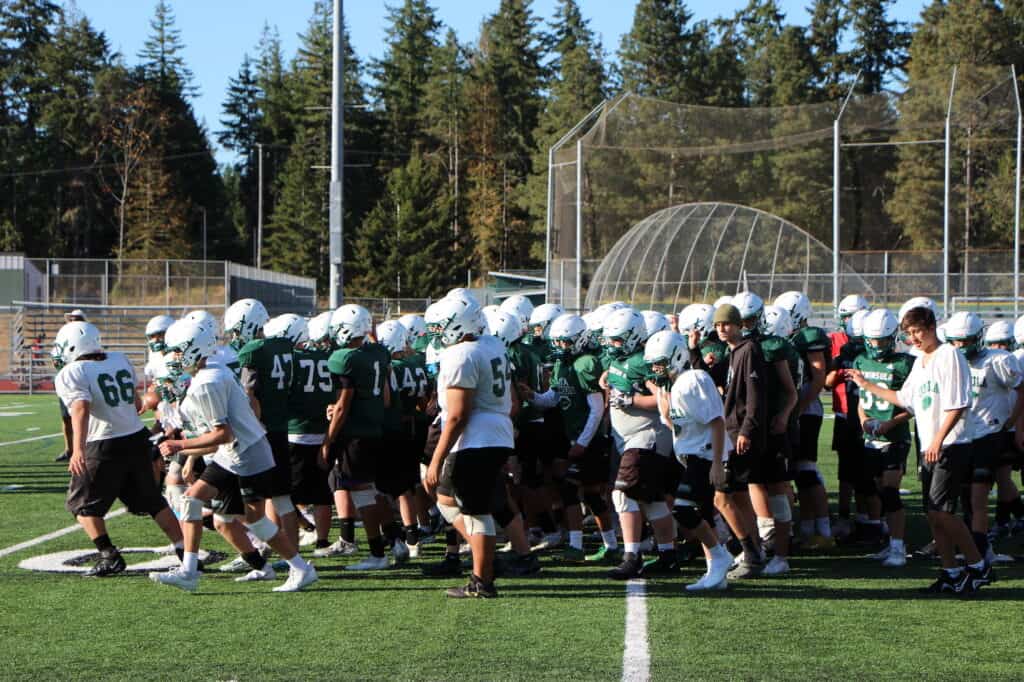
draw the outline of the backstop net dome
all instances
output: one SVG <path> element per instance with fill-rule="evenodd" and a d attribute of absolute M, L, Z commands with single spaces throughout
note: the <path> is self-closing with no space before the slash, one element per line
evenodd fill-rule
<path fill-rule="evenodd" d="M 769 300 L 786 290 L 795 289 L 806 291 L 813 300 L 831 297 L 832 277 L 832 250 L 802 229 L 779 217 L 757 209 L 730 203 L 702 202 L 676 205 L 659 211 L 638 222 L 613 245 L 589 281 L 586 298 L 586 309 L 615 300 L 630 301 L 635 306 L 668 312 L 677 311 L 688 303 L 710 301 L 720 296 L 750 290 Z M 851 293 L 873 294 L 866 282 L 847 268 L 847 283 Z"/>

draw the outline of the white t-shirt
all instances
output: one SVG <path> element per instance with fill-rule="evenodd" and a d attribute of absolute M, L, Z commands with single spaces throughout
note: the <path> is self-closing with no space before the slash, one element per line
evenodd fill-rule
<path fill-rule="evenodd" d="M 240 379 L 241 373 L 241 369 L 237 354 L 235 350 L 229 346 L 222 345 L 216 347 L 211 355 L 207 358 L 206 367 L 211 368 L 221 367 L 227 369 L 234 375 L 236 379 Z"/>
<path fill-rule="evenodd" d="M 59 372 L 55 379 L 55 389 L 62 402 L 70 409 L 75 401 L 89 402 L 89 420 L 87 442 L 107 440 L 133 434 L 145 428 L 136 410 L 136 376 L 132 365 L 122 353 L 108 352 L 103 360 L 81 360 L 70 363 Z"/>
<path fill-rule="evenodd" d="M 212 460 L 218 465 L 239 476 L 252 476 L 274 466 L 272 456 L 263 456 L 269 449 L 255 448 L 256 458 L 242 456 L 250 447 L 265 437 L 264 427 L 255 416 L 249 400 L 231 371 L 221 367 L 207 367 L 198 371 L 192 380 L 185 398 L 181 405 L 183 416 L 198 433 L 207 433 L 216 426 L 226 424 L 231 427 L 235 440 L 218 448 Z"/>
<path fill-rule="evenodd" d="M 898 393 L 900 402 L 915 418 L 922 448 L 929 448 L 941 425 L 945 412 L 968 407 L 971 401 L 971 383 L 969 367 L 965 357 L 952 345 L 942 344 L 928 357 L 920 356 L 914 364 L 910 374 Z M 968 442 L 971 438 L 966 428 L 966 415 L 957 422 L 943 441 L 943 445 Z"/>
<path fill-rule="evenodd" d="M 162 369 L 163 361 L 163 354 L 158 352 L 150 351 L 147 358 L 147 361 L 144 367 L 144 374 L 147 384 L 153 383 L 158 372 Z"/>
<path fill-rule="evenodd" d="M 160 417 L 161 425 L 166 428 L 177 429 L 183 429 L 183 424 L 181 414 L 178 403 L 170 403 L 165 400 L 161 400 L 157 407 Z"/>
<path fill-rule="evenodd" d="M 441 354 L 438 381 L 438 400 L 441 411 L 442 423 L 447 416 L 446 390 L 451 387 L 473 389 L 473 404 L 465 428 L 451 449 L 451 453 L 469 449 L 497 447 L 514 448 L 514 435 L 511 417 L 511 373 L 505 345 L 496 336 L 484 335 L 473 341 L 466 341 L 446 348 Z"/>
<path fill-rule="evenodd" d="M 1003 430 L 1012 412 L 1016 396 L 1015 390 L 1021 383 L 1020 369 L 1015 356 L 1006 351 L 995 349 L 983 349 L 969 361 L 972 387 L 972 402 L 966 418 L 970 438 L 974 440 Z"/>
<path fill-rule="evenodd" d="M 696 456 L 709 460 L 713 459 L 711 422 L 717 419 L 724 419 L 724 406 L 713 380 L 708 373 L 702 370 L 688 370 L 679 375 L 672 386 L 670 397 L 669 415 L 673 425 L 673 446 L 675 454 L 680 461 L 687 455 Z M 732 447 L 729 437 L 725 435 L 722 461 L 726 461 Z"/>

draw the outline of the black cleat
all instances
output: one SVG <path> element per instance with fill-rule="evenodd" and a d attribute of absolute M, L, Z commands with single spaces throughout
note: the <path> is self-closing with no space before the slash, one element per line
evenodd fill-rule
<path fill-rule="evenodd" d="M 644 577 L 662 575 L 675 575 L 679 573 L 680 569 L 675 549 L 664 552 L 660 552 L 657 558 L 644 562 L 640 574 Z"/>
<path fill-rule="evenodd" d="M 968 566 L 965 572 L 967 576 L 967 582 L 971 592 L 976 591 L 982 587 L 990 584 L 996 581 L 995 573 L 990 564 L 986 563 L 981 570 Z"/>
<path fill-rule="evenodd" d="M 931 541 L 926 545 L 918 549 L 913 552 L 913 557 L 918 559 L 933 560 L 938 558 L 938 555 L 935 542 Z"/>
<path fill-rule="evenodd" d="M 90 577 L 107 577 L 126 571 L 126 564 L 121 554 L 116 548 L 112 550 L 105 550 L 100 553 L 100 557 L 94 566 L 86 571 L 83 575 Z"/>
<path fill-rule="evenodd" d="M 531 553 L 521 556 L 516 556 L 510 559 L 500 559 L 495 562 L 495 574 L 504 577 L 522 577 L 534 575 L 541 571 L 541 566 L 537 554 Z"/>
<path fill-rule="evenodd" d="M 491 599 L 498 597 L 498 593 L 493 582 L 489 584 L 484 583 L 474 575 L 472 575 L 469 582 L 463 587 L 450 588 L 446 592 L 447 597 L 456 599 L 471 598 Z"/>
<path fill-rule="evenodd" d="M 54 462 L 60 463 L 61 462 L 66 462 L 70 460 L 71 455 L 69 451 L 65 450 L 65 451 L 61 453 L 54 458 Z"/>
<path fill-rule="evenodd" d="M 938 578 L 931 584 L 924 588 L 920 588 L 919 592 L 923 594 L 942 594 L 957 595 L 962 594 L 967 587 L 968 581 L 968 571 L 963 571 L 956 577 L 951 576 L 945 569 L 940 570 Z"/>
<path fill-rule="evenodd" d="M 608 571 L 607 576 L 612 579 L 619 580 L 627 580 L 640 577 L 643 566 L 642 558 L 635 553 L 627 552 L 623 556 L 623 560 L 620 565 Z"/>
<path fill-rule="evenodd" d="M 461 576 L 463 573 L 461 562 L 457 557 L 450 557 L 446 556 L 442 561 L 434 564 L 430 564 L 422 567 L 422 571 L 424 575 L 432 577 L 454 577 Z"/>

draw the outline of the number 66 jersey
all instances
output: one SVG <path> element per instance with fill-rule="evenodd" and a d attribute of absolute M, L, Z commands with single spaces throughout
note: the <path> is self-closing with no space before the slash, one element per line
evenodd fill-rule
<path fill-rule="evenodd" d="M 884 359 L 874 359 L 862 352 L 853 362 L 853 368 L 861 371 L 866 379 L 885 388 L 897 391 L 902 388 L 913 367 L 915 357 L 904 353 L 893 353 Z M 859 404 L 868 419 L 887 421 L 905 410 L 879 398 L 862 389 L 859 393 Z M 910 443 L 910 431 L 908 423 L 904 423 L 883 435 L 872 435 L 864 432 L 865 446 L 882 450 L 891 443 Z"/>
<path fill-rule="evenodd" d="M 55 389 L 60 399 L 69 410 L 75 401 L 85 401 L 89 403 L 89 420 L 87 442 L 101 441 L 134 434 L 144 428 L 135 404 L 136 392 L 136 377 L 132 365 L 122 353 L 105 351 L 103 359 L 75 361 L 64 367 L 55 378 Z"/>
<path fill-rule="evenodd" d="M 447 348 L 442 352 L 438 380 L 438 399 L 442 414 L 442 423 L 447 417 L 447 388 L 463 388 L 473 390 L 471 410 L 465 429 L 451 448 L 451 452 L 484 448 L 514 448 L 514 437 L 511 416 L 511 374 L 509 361 L 504 343 L 494 336 L 483 335 L 472 341 L 464 341 Z"/>

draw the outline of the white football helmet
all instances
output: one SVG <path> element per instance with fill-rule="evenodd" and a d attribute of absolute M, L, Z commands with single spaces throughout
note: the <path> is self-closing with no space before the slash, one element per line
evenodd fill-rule
<path fill-rule="evenodd" d="M 200 309 L 189 312 L 183 319 L 196 322 L 210 327 L 214 332 L 215 336 L 219 337 L 221 335 L 220 322 L 217 318 L 208 311 L 203 309 Z"/>
<path fill-rule="evenodd" d="M 633 354 L 643 341 L 646 330 L 643 318 L 639 313 L 630 308 L 624 308 L 612 312 L 605 321 L 603 328 L 603 338 L 610 354 L 614 357 L 623 357 Z M 613 340 L 622 340 L 621 346 L 616 346 L 612 343 Z"/>
<path fill-rule="evenodd" d="M 846 318 L 845 329 L 847 334 L 851 339 L 863 337 L 863 327 L 864 321 L 870 311 L 866 309 L 859 309 Z"/>
<path fill-rule="evenodd" d="M 482 314 L 487 315 L 493 313 L 499 312 L 500 309 L 498 305 L 490 304 L 489 305 L 483 306 L 481 310 Z"/>
<path fill-rule="evenodd" d="M 1013 328 L 1007 320 L 997 320 L 988 326 L 985 332 L 984 341 L 985 345 L 998 344 L 1005 344 L 1012 347 L 1014 342 L 1014 332 Z"/>
<path fill-rule="evenodd" d="M 378 342 L 386 348 L 392 354 L 404 352 L 406 349 L 408 341 L 408 330 L 403 326 L 399 320 L 390 320 L 384 322 L 377 326 L 376 331 L 376 335 Z"/>
<path fill-rule="evenodd" d="M 420 337 L 428 333 L 422 316 L 414 314 L 407 314 L 400 317 L 398 320 L 406 329 L 409 333 L 409 338 L 412 339 Z"/>
<path fill-rule="evenodd" d="M 265 338 L 275 338 L 279 337 L 288 338 L 295 346 L 308 340 L 308 323 L 306 319 L 296 314 L 287 313 L 273 318 L 264 325 L 263 332 Z"/>
<path fill-rule="evenodd" d="M 803 292 L 795 291 L 786 291 L 775 299 L 774 304 L 788 311 L 792 321 L 794 329 L 800 329 L 809 319 L 812 313 L 811 305 L 809 299 Z"/>
<path fill-rule="evenodd" d="M 354 304 L 346 304 L 335 310 L 331 317 L 330 327 L 334 338 L 339 347 L 344 348 L 353 340 L 366 337 L 372 330 L 372 319 L 370 314 L 364 307 Z"/>
<path fill-rule="evenodd" d="M 235 302 L 227 309 L 224 319 L 224 329 L 226 334 L 238 343 L 244 344 L 256 338 L 258 334 L 269 319 L 269 315 L 261 302 L 255 299 L 247 298 Z"/>
<path fill-rule="evenodd" d="M 189 374 L 182 372 L 180 363 L 173 361 L 171 352 L 161 356 L 160 360 L 156 365 L 156 370 L 154 374 L 154 383 L 156 391 L 160 398 L 168 402 L 177 402 L 184 398 L 191 378 Z"/>
<path fill-rule="evenodd" d="M 712 332 L 714 328 L 713 322 L 714 310 L 714 306 L 706 304 L 695 303 L 686 306 L 678 315 L 678 327 L 681 333 L 687 334 L 694 329 L 698 330 L 702 337 Z"/>
<path fill-rule="evenodd" d="M 666 329 L 670 329 L 670 325 L 666 316 L 659 312 L 652 310 L 645 310 L 640 313 L 644 320 L 645 330 L 645 340 L 648 339 L 656 333 Z"/>
<path fill-rule="evenodd" d="M 197 365 L 201 359 L 207 358 L 214 353 L 216 346 L 216 337 L 213 329 L 209 326 L 191 320 L 183 319 L 175 322 L 167 331 L 165 337 L 167 348 L 167 354 L 180 353 L 180 359 L 171 366 L 176 366 L 179 362 L 181 367 L 188 368 Z"/>
<path fill-rule="evenodd" d="M 310 319 L 307 326 L 308 343 L 313 346 L 327 348 L 331 340 L 330 323 L 332 313 L 329 311 L 317 315 Z"/>
<path fill-rule="evenodd" d="M 51 355 L 59 354 L 64 364 L 70 363 L 85 355 L 102 352 L 103 349 L 99 330 L 91 323 L 80 321 L 75 321 L 63 325 L 55 337 L 54 348 Z"/>
<path fill-rule="evenodd" d="M 975 313 L 968 311 L 960 311 L 951 316 L 942 326 L 945 333 L 945 340 L 966 342 L 966 344 L 958 349 L 968 357 L 972 357 L 980 351 L 985 329 L 984 321 Z"/>
<path fill-rule="evenodd" d="M 837 314 L 840 320 L 843 321 L 858 311 L 869 309 L 869 304 L 865 297 L 858 294 L 852 294 L 845 297 L 838 303 Z"/>
<path fill-rule="evenodd" d="M 472 299 L 445 298 L 437 304 L 437 308 L 428 309 L 427 323 L 429 327 L 433 321 L 442 345 L 447 346 L 455 345 L 468 335 L 477 335 L 481 332 L 485 323 L 482 315 L 480 306 Z"/>
<path fill-rule="evenodd" d="M 668 329 L 657 331 L 648 339 L 644 351 L 644 361 L 651 371 L 660 376 L 679 373 L 684 369 L 688 353 L 688 342 L 683 336 Z M 662 368 L 656 371 L 655 366 Z"/>
<path fill-rule="evenodd" d="M 725 304 L 732 304 L 732 296 L 724 295 L 719 297 L 711 304 L 713 308 L 717 308 Z"/>
<path fill-rule="evenodd" d="M 783 338 L 788 338 L 793 332 L 792 321 L 789 312 L 778 306 L 772 305 L 764 306 L 761 330 L 763 334 L 777 336 Z"/>
<path fill-rule="evenodd" d="M 740 314 L 741 320 L 746 320 L 751 318 L 755 318 L 755 324 L 752 328 L 743 327 L 742 333 L 745 337 L 754 335 L 761 330 L 763 323 L 764 303 L 762 298 L 753 292 L 745 291 L 739 293 L 732 297 L 731 304 L 737 308 Z"/>
<path fill-rule="evenodd" d="M 916 308 L 925 308 L 931 310 L 935 316 L 936 320 L 940 320 L 937 307 L 934 301 L 928 297 L 920 296 L 914 297 L 906 301 L 900 308 L 897 317 L 899 323 L 902 323 L 904 317 L 909 310 Z"/>
<path fill-rule="evenodd" d="M 521 324 L 520 319 L 512 312 L 508 312 L 499 310 L 485 313 L 486 331 L 489 334 L 498 338 L 508 347 L 521 338 Z"/>
<path fill-rule="evenodd" d="M 513 314 L 521 321 L 523 329 L 522 333 L 525 334 L 528 330 L 529 321 L 534 309 L 534 305 L 528 297 L 518 294 L 513 294 L 504 300 L 500 305 L 501 310 Z"/>
<path fill-rule="evenodd" d="M 874 359 L 883 359 L 896 349 L 896 337 L 899 330 L 899 322 L 894 314 L 889 310 L 881 308 L 870 311 L 864 319 L 863 326 L 863 335 L 866 341 L 865 348 L 869 356 Z M 877 348 L 868 341 L 873 340 L 887 340 L 887 343 Z"/>
<path fill-rule="evenodd" d="M 535 336 L 539 336 L 544 339 L 548 339 L 548 332 L 551 322 L 559 316 L 565 313 L 563 306 L 556 304 L 551 304 L 545 303 L 535 308 L 532 313 L 529 320 L 529 325 Z M 541 333 L 537 335 L 536 331 L 539 326 L 541 329 Z"/>
<path fill-rule="evenodd" d="M 166 331 L 174 321 L 173 317 L 166 315 L 158 315 L 151 318 L 147 323 L 145 330 L 145 336 L 147 337 L 149 349 L 154 352 L 163 352 L 165 345 L 162 340 L 153 340 L 149 337 L 165 333 Z"/>
<path fill-rule="evenodd" d="M 588 348 L 595 350 L 599 349 L 602 343 L 603 329 L 604 322 L 611 313 L 628 306 L 615 302 L 598 306 L 594 311 L 585 314 L 581 317 L 587 325 L 588 335 Z"/>
<path fill-rule="evenodd" d="M 589 340 L 587 323 L 579 316 L 568 312 L 559 316 L 552 321 L 548 329 L 552 350 L 551 356 L 555 358 L 567 358 L 580 355 L 586 350 Z M 568 342 L 571 346 L 564 348 L 556 342 Z"/>
<path fill-rule="evenodd" d="M 1024 314 L 1015 321 L 1013 329 L 1014 339 L 1018 346 L 1024 346 Z"/>

